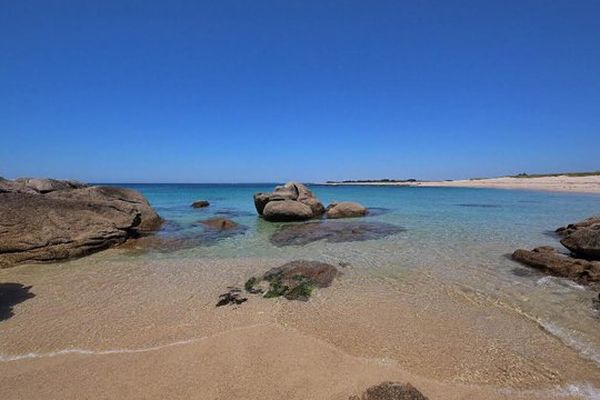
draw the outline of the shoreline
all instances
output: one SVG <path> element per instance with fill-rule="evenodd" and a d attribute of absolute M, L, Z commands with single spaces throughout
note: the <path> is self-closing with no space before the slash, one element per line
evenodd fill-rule
<path fill-rule="evenodd" d="M 507 189 L 534 190 L 579 193 L 600 194 L 600 175 L 592 176 L 577 177 L 563 175 L 559 176 L 520 178 L 508 177 L 477 179 L 471 179 L 440 181 L 393 182 L 329 182 L 324 184 L 328 186 L 389 186 L 412 187 L 453 187 Z"/>

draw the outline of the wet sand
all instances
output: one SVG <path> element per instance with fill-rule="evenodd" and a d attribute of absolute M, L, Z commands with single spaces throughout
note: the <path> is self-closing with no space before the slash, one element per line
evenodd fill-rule
<path fill-rule="evenodd" d="M 446 181 L 430 181 L 403 183 L 399 182 L 345 183 L 335 183 L 335 185 L 370 185 L 393 186 L 446 187 L 496 188 L 503 189 L 515 189 L 538 190 L 581 193 L 600 193 L 600 175 L 594 176 L 577 177 L 567 176 L 536 177 L 528 178 L 518 178 L 508 177 L 477 179 L 454 180 Z"/>
<path fill-rule="evenodd" d="M 386 379 L 411 383 L 432 399 L 504 399 L 593 398 L 600 383 L 600 371 L 595 363 L 585 358 L 540 327 L 539 323 L 521 311 L 466 286 L 452 284 L 430 272 L 408 271 L 400 279 L 348 266 L 330 288 L 317 290 L 308 302 L 252 297 L 240 306 L 214 307 L 218 297 L 230 285 L 242 286 L 247 278 L 288 260 L 258 259 L 195 259 L 122 257 L 117 249 L 64 264 L 24 266 L 0 271 L 0 281 L 11 281 L 29 285 L 36 296 L 14 306 L 14 316 L 0 323 L 0 399 L 140 398 L 207 399 L 243 398 L 248 399 L 344 399 Z M 577 391 L 588 396 L 576 397 Z"/>

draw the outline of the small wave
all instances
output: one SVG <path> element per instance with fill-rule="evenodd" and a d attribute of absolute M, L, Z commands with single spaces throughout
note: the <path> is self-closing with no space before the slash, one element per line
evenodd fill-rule
<path fill-rule="evenodd" d="M 575 282 L 568 279 L 551 276 L 546 276 L 536 280 L 536 284 L 541 286 L 550 285 L 558 285 L 575 289 L 580 290 L 585 290 L 584 286 L 580 285 Z"/>
<path fill-rule="evenodd" d="M 584 357 L 596 363 L 600 368 L 600 355 L 591 343 L 577 337 L 576 331 L 562 328 L 551 322 L 540 320 L 538 322 L 542 328 L 552 335 L 558 338 L 566 345 L 576 350 Z"/>
<path fill-rule="evenodd" d="M 66 349 L 49 352 L 33 352 L 16 355 L 6 355 L 0 354 L 0 362 L 9 362 L 30 359 L 49 358 L 66 355 L 101 355 L 142 353 L 155 351 L 167 348 L 185 345 L 201 341 L 224 334 L 231 332 L 254 328 L 262 326 L 266 326 L 269 324 L 256 324 L 233 329 L 213 335 L 172 342 L 166 344 L 142 348 L 137 348 L 129 349 L 125 348 L 119 349 L 95 350 L 87 349 Z"/>

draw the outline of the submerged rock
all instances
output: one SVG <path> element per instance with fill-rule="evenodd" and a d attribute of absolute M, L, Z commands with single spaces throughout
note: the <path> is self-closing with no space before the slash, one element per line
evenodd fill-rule
<path fill-rule="evenodd" d="M 334 219 L 340 218 L 344 218 L 361 217 L 367 215 L 367 209 L 359 203 L 344 201 L 330 204 L 327 209 L 326 214 L 327 218 Z"/>
<path fill-rule="evenodd" d="M 560 254 L 553 248 L 548 246 L 541 246 L 530 251 L 522 249 L 516 250 L 512 255 L 513 259 L 529 266 L 553 275 L 568 278 L 580 283 L 587 284 L 600 282 L 600 262 L 583 260 L 574 258 Z"/>
<path fill-rule="evenodd" d="M 204 208 L 209 206 L 210 204 L 208 201 L 204 200 L 199 200 L 194 202 L 193 202 L 191 206 L 194 208 Z"/>
<path fill-rule="evenodd" d="M 383 382 L 381 384 L 368 388 L 361 397 L 355 396 L 350 397 L 349 400 L 427 400 L 427 397 L 426 397 L 409 383 L 403 384 L 395 382 Z"/>
<path fill-rule="evenodd" d="M 54 261 L 83 256 L 124 242 L 129 239 L 153 232 L 160 227 L 162 220 L 140 193 L 130 189 L 113 187 L 89 186 L 69 181 L 41 180 L 28 180 L 1 181 L 2 190 L 0 194 L 0 268 L 9 266 L 22 262 L 33 262 Z"/>
<path fill-rule="evenodd" d="M 276 222 L 283 221 L 300 221 L 321 216 L 325 210 L 322 204 L 306 186 L 300 183 L 289 182 L 282 186 L 277 186 L 272 193 L 256 193 L 254 196 L 254 202 L 257 212 L 267 220 Z"/>
<path fill-rule="evenodd" d="M 235 222 L 225 218 L 216 217 L 205 220 L 199 222 L 208 228 L 219 230 L 228 230 L 237 228 L 240 225 Z"/>
<path fill-rule="evenodd" d="M 380 222 L 336 221 L 319 221 L 317 222 L 309 222 L 284 226 L 270 236 L 270 242 L 278 247 L 294 245 L 305 245 L 316 241 L 323 240 L 333 243 L 359 241 L 379 239 L 388 236 L 402 232 L 404 229 L 394 225 Z"/>
<path fill-rule="evenodd" d="M 289 300 L 296 300 L 307 301 L 311 294 L 314 288 L 322 288 L 329 287 L 335 278 L 340 274 L 336 267 L 332 265 L 316 261 L 296 260 L 271 269 L 264 273 L 262 277 L 258 278 L 252 277 L 246 282 L 245 287 L 247 292 L 255 294 L 263 294 L 266 298 L 278 297 L 282 296 Z M 269 284 L 265 286 L 261 284 L 265 282 Z"/>
<path fill-rule="evenodd" d="M 556 231 L 562 238 L 560 242 L 574 254 L 583 257 L 598 260 L 600 260 L 600 217 L 596 216 L 565 227 L 558 228 Z"/>

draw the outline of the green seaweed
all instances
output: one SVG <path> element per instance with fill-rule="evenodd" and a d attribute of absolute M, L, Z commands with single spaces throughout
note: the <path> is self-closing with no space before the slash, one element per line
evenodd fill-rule
<path fill-rule="evenodd" d="M 252 277 L 248 279 L 245 284 L 244 287 L 247 292 L 251 292 L 255 290 L 254 287 L 258 282 L 258 280 L 256 277 Z"/>

